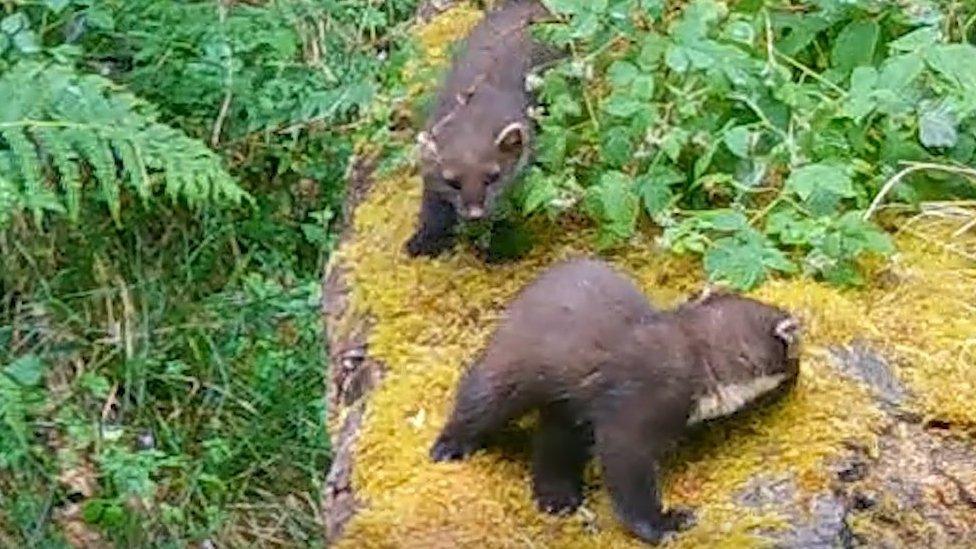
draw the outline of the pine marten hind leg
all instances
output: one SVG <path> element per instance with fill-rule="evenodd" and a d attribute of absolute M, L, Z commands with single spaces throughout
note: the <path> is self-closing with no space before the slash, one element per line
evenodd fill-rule
<path fill-rule="evenodd" d="M 681 508 L 663 509 L 658 478 L 658 463 L 668 444 L 676 438 L 687 419 L 679 398 L 672 404 L 667 399 L 651 394 L 638 398 L 620 399 L 609 413 L 604 413 L 595 419 L 595 451 L 602 465 L 604 483 L 610 494 L 616 514 L 629 531 L 646 542 L 656 544 L 675 533 L 691 527 L 695 522 L 695 515 L 690 509 Z"/>
<path fill-rule="evenodd" d="M 430 450 L 430 457 L 435 461 L 450 461 L 463 459 L 481 447 L 485 437 L 503 426 L 510 420 L 524 413 L 529 404 L 523 393 L 508 385 L 499 386 L 491 381 L 491 367 L 477 362 L 463 377 L 459 385 L 452 412 L 445 426 Z"/>
<path fill-rule="evenodd" d="M 552 405 L 541 410 L 539 423 L 533 442 L 532 470 L 534 498 L 539 508 L 543 511 L 553 514 L 572 513 L 583 502 L 583 472 L 590 455 L 590 448 L 592 444 L 592 431 L 588 424 L 579 421 L 563 407 L 558 405 Z"/>

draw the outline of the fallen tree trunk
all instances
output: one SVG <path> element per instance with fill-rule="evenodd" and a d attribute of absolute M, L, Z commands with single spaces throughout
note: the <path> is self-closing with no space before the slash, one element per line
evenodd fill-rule
<path fill-rule="evenodd" d="M 677 539 L 678 545 L 699 546 L 721 541 L 751 545 L 761 538 L 785 547 L 868 546 L 971 546 L 976 543 L 976 414 L 970 405 L 976 394 L 970 375 L 976 368 L 963 334 L 975 327 L 967 301 L 976 293 L 976 267 L 909 236 L 898 240 L 903 255 L 876 287 L 848 293 L 806 280 L 767 284 L 756 296 L 798 312 L 806 320 L 809 344 L 795 398 L 740 425 L 721 425 L 695 438 L 672 459 L 666 490 L 670 500 L 700 508 L 700 525 Z M 327 392 L 334 456 L 324 491 L 324 521 L 330 543 L 348 547 L 399 546 L 620 546 L 634 543 L 619 530 L 599 481 L 585 504 L 573 517 L 557 519 L 536 512 L 528 494 L 524 462 L 486 456 L 455 466 L 436 467 L 424 457 L 453 388 L 449 373 L 460 370 L 512 293 L 551 262 L 570 254 L 591 254 L 584 227 L 562 224 L 539 238 L 542 249 L 513 267 L 491 268 L 453 256 L 436 263 L 397 256 L 419 194 L 408 175 L 392 182 L 374 180 L 374 158 L 359 158 L 349 169 L 339 250 L 358 248 L 359 257 L 336 255 L 324 278 L 323 309 L 331 367 Z M 641 242 L 611 258 L 652 293 L 665 289 L 679 297 L 699 272 L 652 249 L 650 242 Z M 425 315 L 442 329 L 402 335 L 391 328 L 408 315 Z M 369 299 L 398 288 L 397 303 L 374 303 L 357 295 L 356 279 L 369 286 Z M 391 350 L 390 334 L 417 348 L 406 359 Z M 419 285 L 431 272 L 458 280 L 433 280 L 438 286 L 423 296 Z M 385 391 L 416 391 L 407 402 L 376 398 Z M 366 207 L 375 218 L 357 235 L 357 215 Z M 383 349 L 370 348 L 369 341 L 384 327 Z M 363 448 L 363 434 L 372 428 L 371 441 Z M 365 487 L 355 481 L 382 477 Z M 382 273 L 363 271 L 361 261 Z M 372 469 L 356 471 L 366 459 Z"/>

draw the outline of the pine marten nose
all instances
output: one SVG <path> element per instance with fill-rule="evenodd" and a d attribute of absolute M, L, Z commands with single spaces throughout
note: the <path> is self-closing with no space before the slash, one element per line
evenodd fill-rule
<path fill-rule="evenodd" d="M 481 219 L 485 216 L 485 212 L 482 206 L 476 205 L 466 205 L 464 213 L 464 217 L 470 220 L 477 220 Z"/>

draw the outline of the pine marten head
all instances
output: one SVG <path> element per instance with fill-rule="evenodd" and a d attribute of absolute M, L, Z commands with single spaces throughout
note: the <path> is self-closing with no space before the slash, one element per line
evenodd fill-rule
<path fill-rule="evenodd" d="M 677 309 L 676 315 L 686 334 L 694 340 L 700 342 L 702 375 L 697 393 L 695 405 L 689 420 L 690 424 L 729 415 L 781 397 L 795 384 L 798 377 L 801 346 L 801 325 L 795 317 L 780 308 L 746 297 L 718 290 L 707 289 L 701 296 Z"/>
<path fill-rule="evenodd" d="M 417 140 L 421 150 L 422 168 L 426 188 L 440 195 L 443 201 L 451 204 L 462 219 L 475 220 L 484 218 L 492 212 L 496 200 L 524 160 L 524 155 L 529 137 L 525 121 L 510 122 L 498 128 L 475 126 L 468 122 L 485 122 L 485 116 L 470 117 L 478 120 L 463 120 L 464 116 L 460 115 L 456 119 L 441 127 L 419 133 Z"/>

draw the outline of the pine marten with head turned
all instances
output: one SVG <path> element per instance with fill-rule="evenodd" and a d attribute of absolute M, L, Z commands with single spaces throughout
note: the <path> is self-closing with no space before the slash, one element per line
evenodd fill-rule
<path fill-rule="evenodd" d="M 547 9 L 537 0 L 510 0 L 500 8 L 490 12 L 470 33 L 463 48 L 439 90 L 434 108 L 425 128 L 418 136 L 424 190 L 417 229 L 404 247 L 409 256 L 435 256 L 450 248 L 455 240 L 455 231 L 459 218 L 472 221 L 487 218 L 492 214 L 496 200 L 528 161 L 533 128 L 528 112 L 532 100 L 525 80 L 531 70 L 562 55 L 560 51 L 532 40 L 530 24 L 552 17 Z"/>
<path fill-rule="evenodd" d="M 582 503 L 582 472 L 592 449 L 599 461 L 618 517 L 630 532 L 647 542 L 658 543 L 664 536 L 691 526 L 695 517 L 689 509 L 663 510 L 655 470 L 662 454 L 689 426 L 778 399 L 795 385 L 799 372 L 800 324 L 790 313 L 752 299 L 726 292 L 709 292 L 670 311 L 656 311 L 632 282 L 601 261 L 581 259 L 564 262 L 546 271 L 514 299 L 486 349 L 461 380 L 451 416 L 430 451 L 433 461 L 458 460 L 480 448 L 486 435 L 531 410 L 539 410 L 541 416 L 533 444 L 532 470 L 534 498 L 541 509 L 554 514 L 572 511 Z"/>

